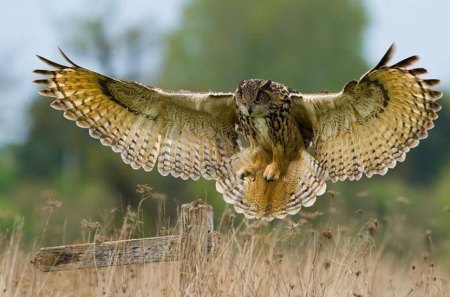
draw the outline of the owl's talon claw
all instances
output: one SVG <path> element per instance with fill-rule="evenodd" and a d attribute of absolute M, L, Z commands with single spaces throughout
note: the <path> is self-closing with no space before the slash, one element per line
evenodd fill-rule
<path fill-rule="evenodd" d="M 246 178 L 251 177 L 253 182 L 254 181 L 256 180 L 256 174 L 254 172 L 244 169 L 242 169 L 238 171 L 237 175 L 241 180 L 245 180 Z"/>
<path fill-rule="evenodd" d="M 280 176 L 280 171 L 277 163 L 273 162 L 267 166 L 264 172 L 263 177 L 266 182 L 270 182 L 278 180 Z"/>

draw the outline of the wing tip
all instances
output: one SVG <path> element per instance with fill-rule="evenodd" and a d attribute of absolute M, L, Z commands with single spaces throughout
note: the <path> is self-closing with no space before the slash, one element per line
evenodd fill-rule
<path fill-rule="evenodd" d="M 387 64 L 391 59 L 397 47 L 395 42 L 393 42 L 377 65 L 373 68 L 376 69 L 377 69 L 387 65 Z"/>
<path fill-rule="evenodd" d="M 411 56 L 402 60 L 391 66 L 393 68 L 406 69 L 407 67 L 412 65 L 420 59 L 420 56 L 418 55 L 414 55 L 412 56 Z"/>
<path fill-rule="evenodd" d="M 49 76 L 55 75 L 54 74 L 54 72 L 50 70 L 49 70 L 36 69 L 32 71 L 32 73 L 40 75 Z"/>
<path fill-rule="evenodd" d="M 50 60 L 43 57 L 39 55 L 36 55 L 36 57 L 44 63 L 51 67 L 58 69 L 62 69 L 67 68 L 67 67 L 63 65 Z"/>
<path fill-rule="evenodd" d="M 415 69 L 411 69 L 407 71 L 412 75 L 417 77 L 428 73 L 427 69 L 423 68 L 413 68 Z"/>
<path fill-rule="evenodd" d="M 46 64 L 50 66 L 59 70 L 62 69 L 68 68 L 69 67 L 55 62 L 43 57 L 40 55 L 36 55 L 37 58 Z M 60 53 L 63 57 L 71 66 L 75 67 L 82 68 L 70 59 L 59 46 L 58 49 Z M 39 74 L 43 74 L 42 72 L 45 70 L 35 70 L 32 72 Z"/>
<path fill-rule="evenodd" d="M 56 96 L 53 90 L 47 89 L 42 90 L 38 91 L 39 94 L 46 97 L 54 97 Z"/>
<path fill-rule="evenodd" d="M 70 64 L 75 67 L 81 68 L 81 67 L 71 60 L 64 52 L 61 48 L 61 47 L 58 46 L 58 49 L 60 53 L 66 61 Z"/>
<path fill-rule="evenodd" d="M 49 83 L 50 82 L 46 79 L 35 79 L 37 80 L 33 80 L 34 85 L 35 84 L 42 85 L 48 85 Z"/>

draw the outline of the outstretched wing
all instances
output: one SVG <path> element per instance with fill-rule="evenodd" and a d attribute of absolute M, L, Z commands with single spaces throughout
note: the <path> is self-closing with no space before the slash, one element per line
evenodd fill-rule
<path fill-rule="evenodd" d="M 418 145 L 419 141 L 427 137 L 427 130 L 431 129 L 441 106 L 435 101 L 441 97 L 442 93 L 429 89 L 434 85 L 438 84 L 440 80 L 430 79 L 421 79 L 420 75 L 425 74 L 426 70 L 422 68 L 411 69 L 407 68 L 418 60 L 418 56 L 413 56 L 403 60 L 391 66 L 387 66 L 394 50 L 394 43 L 378 64 L 358 81 L 349 81 L 340 93 L 328 94 L 310 94 L 292 93 L 295 114 L 300 125 L 311 127 L 314 134 L 311 147 L 315 150 L 316 157 L 327 171 L 329 176 L 333 181 L 349 179 L 360 179 L 363 173 L 370 177 L 374 174 L 385 174 L 389 168 L 393 168 L 397 161 L 403 161 L 407 152 L 412 148 Z"/>
<path fill-rule="evenodd" d="M 64 57 L 71 65 L 67 67 L 37 56 L 44 62 L 55 70 L 37 70 L 33 72 L 47 77 L 33 82 L 44 85 L 48 88 L 38 92 L 42 95 L 57 98 L 50 104 L 53 108 L 64 111 L 64 116 L 81 127 L 88 128 L 91 136 L 100 139 L 101 143 L 120 153 L 124 162 L 130 164 L 134 169 L 141 168 L 149 172 L 158 162 L 158 170 L 163 175 L 171 174 L 176 177 L 197 179 L 202 176 L 208 179 L 217 178 L 216 171 L 219 164 L 241 149 L 237 142 L 238 136 L 235 130 L 237 120 L 233 93 L 215 93 L 171 92 L 133 82 L 123 81 L 105 76 L 81 67 L 72 62 L 61 52 Z"/>

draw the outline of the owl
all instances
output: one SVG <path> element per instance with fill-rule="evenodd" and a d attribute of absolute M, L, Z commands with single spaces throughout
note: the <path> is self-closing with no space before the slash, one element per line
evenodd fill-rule
<path fill-rule="evenodd" d="M 33 81 L 46 87 L 38 93 L 55 98 L 50 106 L 63 112 L 64 117 L 89 130 L 91 136 L 121 155 L 123 161 L 135 169 L 141 168 L 148 172 L 157 167 L 160 174 L 195 180 L 202 178 L 215 180 L 217 191 L 222 193 L 225 201 L 234 205 L 235 210 L 249 218 L 262 218 L 270 220 L 298 213 L 301 208 L 313 205 L 317 197 L 325 193 L 327 181 L 359 180 L 363 176 L 382 175 L 405 159 L 405 154 L 427 136 L 441 107 L 436 101 L 443 95 L 432 89 L 440 80 L 420 78 L 428 71 L 422 68 L 410 68 L 419 57 L 412 56 L 392 65 L 388 65 L 395 48 L 394 43 L 377 65 L 357 80 L 349 81 L 340 92 L 307 94 L 267 79 L 251 79 L 240 81 L 235 92 L 223 93 L 207 92 L 169 91 L 131 81 L 123 81 L 91 71 L 74 63 L 61 51 L 69 66 L 62 65 L 37 56 L 53 70 L 34 70 L 44 78 Z"/>

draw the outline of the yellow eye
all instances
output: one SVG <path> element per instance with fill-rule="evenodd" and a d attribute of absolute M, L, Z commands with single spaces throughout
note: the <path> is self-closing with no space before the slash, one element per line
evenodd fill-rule
<path fill-rule="evenodd" d="M 260 92 L 259 92 L 258 96 L 254 99 L 254 103 L 257 104 L 263 103 L 264 102 L 268 102 L 270 98 L 269 94 L 265 93 L 267 92 L 262 91 Z"/>

